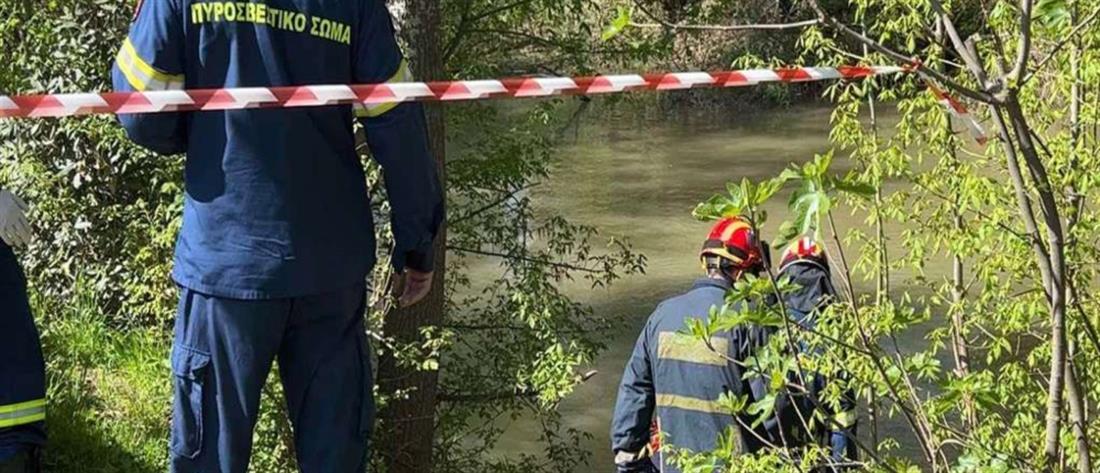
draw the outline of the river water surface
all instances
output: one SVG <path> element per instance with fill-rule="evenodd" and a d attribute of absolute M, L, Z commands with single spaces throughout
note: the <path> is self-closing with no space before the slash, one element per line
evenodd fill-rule
<path fill-rule="evenodd" d="M 829 149 L 829 107 L 803 106 L 757 113 L 733 111 L 723 115 L 682 115 L 660 119 L 644 118 L 626 112 L 584 120 L 576 137 L 569 137 L 559 151 L 560 163 L 550 179 L 531 193 L 535 208 L 562 213 L 575 222 L 596 226 L 604 236 L 628 236 L 635 249 L 648 257 L 647 273 L 616 281 L 609 289 L 570 288 L 570 294 L 616 324 L 607 348 L 590 368 L 600 372 L 561 404 L 565 425 L 592 434 L 592 439 L 583 444 L 592 454 L 591 472 L 614 472 L 609 450 L 609 424 L 622 371 L 641 327 L 652 310 L 663 299 L 686 290 L 700 273 L 697 253 L 709 227 L 691 218 L 693 206 L 725 188 L 725 183 L 746 178 L 757 180 L 773 177 L 790 164 L 804 162 Z M 511 423 L 498 449 L 502 452 L 541 452 L 537 426 L 522 419 Z M 782 194 L 768 208 L 770 224 L 765 227 L 765 238 L 770 239 L 786 214 L 786 197 Z M 837 213 L 839 227 L 863 227 L 862 215 L 853 217 L 844 209 Z M 885 434 L 905 435 L 900 425 L 892 422 L 882 426 Z M 850 169 L 850 163 L 838 158 L 833 170 L 841 174 Z M 902 339 L 903 345 L 918 345 L 922 337 L 918 333 Z M 894 276 L 899 284 L 905 276 Z M 887 232 L 896 237 L 897 228 Z M 884 122 L 893 122 L 888 114 Z"/>

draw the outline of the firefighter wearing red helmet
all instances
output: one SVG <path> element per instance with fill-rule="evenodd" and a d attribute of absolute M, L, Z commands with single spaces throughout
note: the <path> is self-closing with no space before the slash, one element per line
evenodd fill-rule
<path fill-rule="evenodd" d="M 717 270 L 723 273 L 731 280 L 738 280 L 745 272 L 754 273 L 762 271 L 766 258 L 764 246 L 760 243 L 751 221 L 744 217 L 729 217 L 720 220 L 713 226 L 701 250 L 701 258 L 705 271 Z"/>
<path fill-rule="evenodd" d="M 756 274 L 764 270 L 767 257 L 751 222 L 742 216 L 721 219 L 714 225 L 701 250 L 700 257 L 705 273 L 687 292 L 662 302 L 648 320 L 626 367 L 617 399 L 611 435 L 616 465 L 620 473 L 679 471 L 667 456 L 667 448 L 651 448 L 651 424 L 655 419 L 661 431 L 661 444 L 698 452 L 707 452 L 718 448 L 719 437 L 732 431 L 738 436 L 738 423 L 720 404 L 719 399 L 726 394 L 746 393 L 740 370 L 726 360 L 744 358 L 743 348 L 748 345 L 742 331 L 733 331 L 715 336 L 710 342 L 711 346 L 683 332 L 689 320 L 707 317 L 713 307 L 721 307 L 733 283 L 747 274 Z"/>
<path fill-rule="evenodd" d="M 719 401 L 724 396 L 747 396 L 751 403 L 769 396 L 768 380 L 744 373 L 757 349 L 767 344 L 775 328 L 746 324 L 713 336 L 708 344 L 683 331 L 691 320 L 708 318 L 712 308 L 722 306 L 732 285 L 747 274 L 761 274 L 770 262 L 767 252 L 751 222 L 743 217 L 729 217 L 715 223 L 699 254 L 706 276 L 696 281 L 690 291 L 662 302 L 648 320 L 624 372 L 612 423 L 612 448 L 619 473 L 680 472 L 669 456 L 676 451 L 709 452 L 718 449 L 720 436 L 732 434 L 734 453 L 753 453 L 777 446 L 797 447 L 811 442 L 831 448 L 836 463 L 854 459 L 854 402 L 845 402 L 843 413 L 827 412 L 834 421 L 829 429 L 812 432 L 796 432 L 799 413 L 808 417 L 817 406 L 816 396 L 778 396 L 774 414 L 758 424 L 753 416 L 742 414 L 739 420 Z M 834 294 L 829 279 L 828 262 L 822 247 L 809 239 L 801 239 L 784 252 L 781 272 L 807 285 L 784 300 L 797 323 L 813 323 L 813 314 Z M 811 381 L 813 392 L 820 393 L 826 383 L 822 376 L 813 375 Z M 652 442 L 651 424 L 659 426 L 659 441 Z"/>
<path fill-rule="evenodd" d="M 815 329 L 819 315 L 837 295 L 832 282 L 830 266 L 824 246 L 807 235 L 794 241 L 784 250 L 781 259 L 779 277 L 789 279 L 796 289 L 784 295 L 785 310 L 794 322 L 810 330 Z M 823 415 L 817 416 L 827 421 L 823 424 L 815 424 L 815 431 L 809 436 L 813 441 L 829 450 L 833 465 L 853 465 L 858 458 L 858 451 L 855 443 L 858 421 L 854 391 L 846 391 L 836 404 L 819 402 L 829 380 L 817 373 L 811 373 L 808 379 L 810 395 L 790 399 L 790 404 L 797 406 L 806 414 L 817 410 Z M 795 409 L 786 409 L 791 413 Z"/>

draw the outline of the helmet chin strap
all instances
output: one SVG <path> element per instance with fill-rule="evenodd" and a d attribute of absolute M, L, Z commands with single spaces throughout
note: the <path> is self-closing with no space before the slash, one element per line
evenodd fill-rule
<path fill-rule="evenodd" d="M 730 265 L 728 266 L 724 265 L 720 265 L 716 268 L 708 268 L 708 274 L 714 274 L 713 270 L 717 268 L 717 273 L 729 283 L 732 284 L 741 279 L 744 275 L 746 271 L 745 269 Z"/>

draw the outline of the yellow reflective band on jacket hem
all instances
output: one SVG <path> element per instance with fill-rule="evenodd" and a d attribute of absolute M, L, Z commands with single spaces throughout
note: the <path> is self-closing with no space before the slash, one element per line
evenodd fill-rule
<path fill-rule="evenodd" d="M 182 90 L 184 85 L 184 76 L 168 74 L 157 70 L 141 58 L 130 39 L 126 38 L 116 57 L 116 63 L 132 88 L 138 92 L 172 90 Z"/>
<path fill-rule="evenodd" d="M 660 407 L 675 408 L 712 414 L 733 416 L 730 412 L 724 408 L 716 401 L 677 395 L 667 394 L 658 394 L 656 397 L 656 405 Z"/>
<path fill-rule="evenodd" d="M 356 104 L 354 108 L 356 116 L 362 118 L 373 118 L 381 116 L 399 106 L 398 102 L 391 103 L 369 104 L 370 105 L 360 104 Z M 396 73 L 388 80 L 384 83 L 390 84 L 397 83 L 409 82 L 413 81 L 413 77 L 409 68 L 407 61 L 403 59 L 400 64 Z"/>
<path fill-rule="evenodd" d="M 856 410 L 850 410 L 833 415 L 833 419 L 840 428 L 848 428 L 854 426 L 858 420 L 858 414 Z"/>
<path fill-rule="evenodd" d="M 45 410 L 46 406 L 45 398 L 11 405 L 0 406 L 0 428 L 9 427 L 27 424 L 45 420 L 46 414 Z"/>
<path fill-rule="evenodd" d="M 658 358 L 662 360 L 671 360 L 717 366 L 726 366 L 728 361 L 718 353 L 729 353 L 729 340 L 722 337 L 711 337 L 712 350 L 699 338 L 689 335 L 673 332 L 660 332 L 658 342 Z"/>

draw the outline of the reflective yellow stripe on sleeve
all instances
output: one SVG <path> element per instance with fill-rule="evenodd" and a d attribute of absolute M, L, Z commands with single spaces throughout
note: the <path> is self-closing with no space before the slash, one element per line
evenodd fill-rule
<path fill-rule="evenodd" d="M 391 103 L 369 104 L 356 104 L 354 108 L 356 116 L 362 118 L 372 118 L 381 116 L 395 108 L 400 103 L 396 102 Z M 388 80 L 384 83 L 390 84 L 395 83 L 409 82 L 413 81 L 413 76 L 406 60 L 402 60 L 396 73 Z"/>
<path fill-rule="evenodd" d="M 833 415 L 833 419 L 838 426 L 842 428 L 848 428 L 854 426 L 858 420 L 858 413 L 855 409 Z"/>
<path fill-rule="evenodd" d="M 157 70 L 144 60 L 138 53 L 130 39 L 126 38 L 116 57 L 116 63 L 132 88 L 138 92 L 172 90 L 182 90 L 184 85 L 184 76 L 168 74 Z"/>
<path fill-rule="evenodd" d="M 718 366 L 727 366 L 727 360 L 717 353 L 729 353 L 729 339 L 721 337 L 711 337 L 712 350 L 700 339 L 690 335 L 673 332 L 660 332 L 658 340 L 658 358 L 664 360 L 670 360 Z"/>
<path fill-rule="evenodd" d="M 727 409 L 723 408 L 719 402 L 715 400 L 709 400 L 670 394 L 657 394 L 655 402 L 658 407 L 675 408 L 711 414 L 726 415 L 732 415 Z"/>
<path fill-rule="evenodd" d="M 4 406 L 0 406 L 0 428 L 10 427 L 32 423 L 44 420 L 46 415 L 46 403 L 45 399 L 36 400 Z"/>

